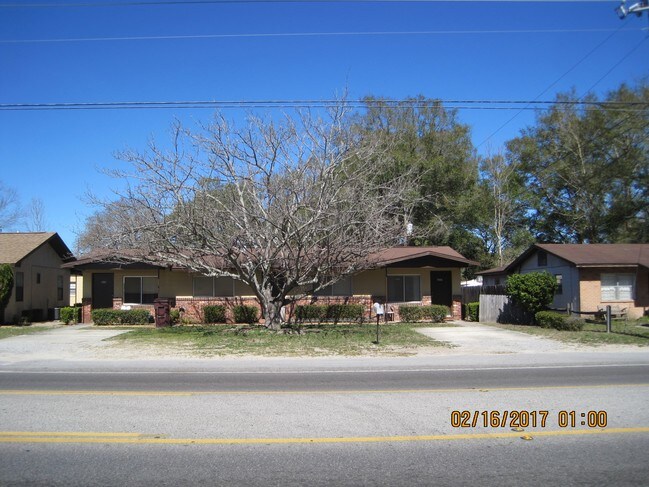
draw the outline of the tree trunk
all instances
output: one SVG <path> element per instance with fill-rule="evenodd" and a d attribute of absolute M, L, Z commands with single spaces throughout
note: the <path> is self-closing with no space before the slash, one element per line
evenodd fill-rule
<path fill-rule="evenodd" d="M 272 290 L 264 289 L 260 300 L 263 315 L 265 318 L 265 325 L 268 329 L 275 330 L 280 330 L 282 322 L 281 310 L 283 305 L 283 297 L 273 296 Z"/>

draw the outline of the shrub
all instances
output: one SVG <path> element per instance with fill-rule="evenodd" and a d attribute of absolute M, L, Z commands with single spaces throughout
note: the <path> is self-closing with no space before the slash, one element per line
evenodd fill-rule
<path fill-rule="evenodd" d="M 121 310 L 109 309 L 96 309 L 91 312 L 92 319 L 95 325 L 101 326 L 106 325 L 122 325 L 120 324 L 137 325 L 146 324 L 150 323 L 152 318 L 148 310 L 144 309 Z"/>
<path fill-rule="evenodd" d="M 235 323 L 253 324 L 258 322 L 258 309 L 254 306 L 242 305 L 238 305 L 233 307 L 233 312 Z"/>
<path fill-rule="evenodd" d="M 364 309 L 363 305 L 357 304 L 334 304 L 326 306 L 326 319 L 336 322 L 341 321 L 363 321 Z"/>
<path fill-rule="evenodd" d="M 2 264 L 0 267 L 0 324 L 3 320 L 4 311 L 11 297 L 14 285 L 14 278 L 12 269 L 9 264 Z"/>
<path fill-rule="evenodd" d="M 447 306 L 441 305 L 417 306 L 411 306 L 405 305 L 399 307 L 399 314 L 402 322 L 415 322 L 424 320 L 434 322 L 443 322 L 450 310 Z"/>
<path fill-rule="evenodd" d="M 553 300 L 557 287 L 557 282 L 554 276 L 546 272 L 532 272 L 525 274 L 514 274 L 508 277 L 506 288 L 506 293 L 513 301 L 517 305 L 534 317 L 536 313 L 547 307 Z"/>
<path fill-rule="evenodd" d="M 181 313 L 179 309 L 171 309 L 170 312 L 170 320 L 172 325 L 181 323 Z"/>
<path fill-rule="evenodd" d="M 475 322 L 479 321 L 479 302 L 472 302 L 466 304 L 466 319 L 469 321 L 475 321 Z"/>
<path fill-rule="evenodd" d="M 540 311 L 535 314 L 535 320 L 538 325 L 542 328 L 552 328 L 559 329 L 562 325 L 564 320 L 564 316 L 556 312 L 548 311 Z"/>
<path fill-rule="evenodd" d="M 423 318 L 422 307 L 418 306 L 409 306 L 405 305 L 399 307 L 399 314 L 401 321 L 410 322 L 417 322 Z"/>
<path fill-rule="evenodd" d="M 541 311 L 536 313 L 535 320 L 538 325 L 543 328 L 553 328 L 562 331 L 581 331 L 584 325 L 583 321 L 576 318 L 568 317 L 559 313 L 548 311 Z"/>
<path fill-rule="evenodd" d="M 424 318 L 436 323 L 443 322 L 450 313 L 450 309 L 448 306 L 440 305 L 432 305 L 428 306 L 423 306 L 424 310 Z"/>
<path fill-rule="evenodd" d="M 209 305 L 203 307 L 203 311 L 204 319 L 205 323 L 226 323 L 226 310 L 225 306 L 221 305 Z"/>
<path fill-rule="evenodd" d="M 312 322 L 334 321 L 334 323 L 341 321 L 362 321 L 364 316 L 365 309 L 363 305 L 357 304 L 333 304 L 329 305 L 300 305 L 296 306 L 295 311 L 296 321 L 301 322 L 307 321 Z"/>
<path fill-rule="evenodd" d="M 321 322 L 325 320 L 327 315 L 327 306 L 323 305 L 298 305 L 295 309 L 295 317 L 298 322 Z"/>
<path fill-rule="evenodd" d="M 79 323 L 81 316 L 81 307 L 64 307 L 60 309 L 60 320 L 67 325 L 71 323 Z"/>

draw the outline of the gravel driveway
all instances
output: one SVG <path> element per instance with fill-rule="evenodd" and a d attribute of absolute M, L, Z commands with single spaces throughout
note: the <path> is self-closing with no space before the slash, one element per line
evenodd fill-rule
<path fill-rule="evenodd" d="M 419 332 L 437 340 L 451 343 L 459 353 L 467 353 L 494 354 L 501 353 L 527 353 L 573 351 L 579 349 L 579 345 L 568 344 L 542 337 L 534 336 L 519 332 L 507 330 L 470 322 L 456 322 L 454 327 L 442 328 L 418 328 Z"/>
<path fill-rule="evenodd" d="M 102 340 L 125 332 L 128 330 L 116 330 L 98 329 L 84 324 L 55 328 L 42 332 L 12 337 L 0 340 L 0 366 L 22 361 L 61 359 L 85 359 L 94 358 L 98 350 L 110 346 L 110 343 Z"/>

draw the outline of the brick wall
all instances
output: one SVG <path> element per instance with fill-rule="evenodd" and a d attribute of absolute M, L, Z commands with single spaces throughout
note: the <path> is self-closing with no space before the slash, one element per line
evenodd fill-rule
<path fill-rule="evenodd" d="M 183 318 L 189 322 L 198 323 L 203 323 L 203 308 L 208 305 L 225 305 L 228 323 L 234 323 L 232 308 L 237 305 L 254 306 L 259 309 L 260 323 L 264 322 L 259 301 L 254 297 L 193 298 L 180 298 L 175 298 L 173 309 L 183 309 Z M 359 295 L 355 296 L 314 296 L 301 299 L 285 308 L 285 319 L 292 322 L 295 306 L 314 304 L 322 305 L 337 304 L 362 304 L 365 310 L 364 319 L 368 321 L 375 319 L 372 309 L 373 297 L 369 295 Z M 92 300 L 84 297 L 82 309 L 82 323 L 91 323 Z M 453 296 L 452 319 L 461 319 L 461 296 Z M 154 313 L 154 305 L 130 305 L 132 309 L 139 308 L 148 309 L 153 316 Z M 398 305 L 392 305 L 393 317 L 395 322 L 400 321 Z M 113 298 L 113 309 L 120 309 L 123 304 L 122 298 Z M 431 296 L 422 296 L 422 305 L 431 305 Z M 390 311 L 388 303 L 386 311 Z"/>
<path fill-rule="evenodd" d="M 580 271 L 580 311 L 595 311 L 610 305 L 614 307 L 627 308 L 627 313 L 630 318 L 638 318 L 649 312 L 649 270 L 642 268 L 638 269 L 634 268 L 625 268 L 597 269 L 581 268 Z M 601 299 L 601 273 L 629 273 L 635 275 L 635 299 L 632 301 L 614 301 L 606 302 Z"/>

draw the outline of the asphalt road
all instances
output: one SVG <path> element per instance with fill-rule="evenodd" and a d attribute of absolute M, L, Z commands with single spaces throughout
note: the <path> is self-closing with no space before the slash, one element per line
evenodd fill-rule
<path fill-rule="evenodd" d="M 581 365 L 567 366 L 463 367 L 434 370 L 298 371 L 174 373 L 0 372 L 0 485 L 522 485 L 646 485 L 649 474 L 649 365 Z M 514 431 L 516 415 L 524 427 Z"/>
<path fill-rule="evenodd" d="M 410 390 L 456 388 L 479 388 L 606 385 L 617 384 L 641 384 L 649 382 L 649 364 L 621 365 L 531 366 L 468 367 L 437 370 L 425 369 L 421 370 L 313 371 L 238 373 L 201 372 L 166 372 L 162 373 L 130 371 L 101 373 L 97 372 L 0 372 L 0 389 L 88 390 L 145 391 L 267 391 L 388 390 Z"/>

